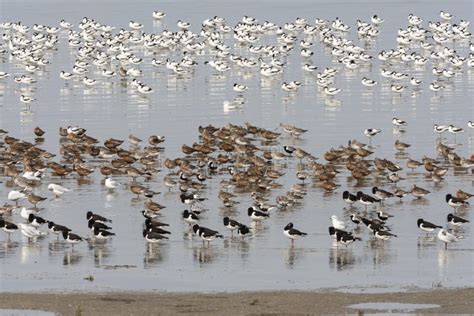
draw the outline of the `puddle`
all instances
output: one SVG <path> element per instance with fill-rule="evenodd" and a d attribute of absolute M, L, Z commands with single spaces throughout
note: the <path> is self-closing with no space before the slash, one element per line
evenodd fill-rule
<path fill-rule="evenodd" d="M 362 303 L 350 305 L 347 307 L 354 309 L 363 309 L 384 310 L 388 312 L 396 311 L 399 312 L 411 312 L 421 309 L 437 308 L 441 306 L 434 304 L 410 304 L 406 303 L 384 302 L 377 302 L 373 303 Z"/>
<path fill-rule="evenodd" d="M 0 309 L 0 315 L 5 316 L 52 316 L 56 315 L 55 313 L 38 310 L 17 309 Z"/>

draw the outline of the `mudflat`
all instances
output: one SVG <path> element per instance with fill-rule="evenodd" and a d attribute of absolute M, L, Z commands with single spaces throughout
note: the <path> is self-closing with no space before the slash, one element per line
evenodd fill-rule
<path fill-rule="evenodd" d="M 153 314 L 168 315 L 205 315 L 257 315 L 280 314 L 284 315 L 311 314 L 331 314 L 373 312 L 378 310 L 353 309 L 348 307 L 353 304 L 371 303 L 435 304 L 440 307 L 415 310 L 416 314 L 470 314 L 474 312 L 474 288 L 464 288 L 460 289 L 438 289 L 391 293 L 379 293 L 375 294 L 359 293 L 291 291 L 253 292 L 200 294 L 196 293 L 128 292 L 94 293 L 3 293 L 0 297 L 0 309 L 22 309 L 47 311 L 62 315 L 149 315 Z M 391 309 L 394 312 L 400 311 Z"/>

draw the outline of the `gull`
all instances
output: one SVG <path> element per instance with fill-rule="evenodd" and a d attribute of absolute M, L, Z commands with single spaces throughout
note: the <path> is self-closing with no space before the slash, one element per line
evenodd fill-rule
<path fill-rule="evenodd" d="M 19 227 L 21 232 L 24 236 L 28 238 L 28 242 L 29 241 L 38 237 L 46 235 L 46 233 L 42 231 L 31 225 L 20 223 L 19 222 L 18 227 Z"/>
<path fill-rule="evenodd" d="M 62 186 L 57 184 L 52 183 L 48 185 L 48 190 L 54 193 L 56 197 L 57 198 L 64 194 L 64 193 L 69 191 L 70 190 Z"/>
<path fill-rule="evenodd" d="M 344 230 L 346 228 L 346 224 L 342 221 L 338 220 L 337 216 L 335 215 L 333 215 L 330 217 L 332 221 L 332 226 L 337 229 L 340 230 Z"/>
<path fill-rule="evenodd" d="M 109 191 L 111 191 L 116 188 L 120 186 L 120 183 L 108 177 L 105 180 L 105 186 L 111 190 Z"/>
<path fill-rule="evenodd" d="M 455 242 L 464 237 L 460 236 L 457 236 L 449 232 L 448 230 L 444 229 L 440 229 L 437 236 L 438 238 L 439 239 L 445 243 L 445 248 L 447 251 L 447 247 L 448 243 Z"/>

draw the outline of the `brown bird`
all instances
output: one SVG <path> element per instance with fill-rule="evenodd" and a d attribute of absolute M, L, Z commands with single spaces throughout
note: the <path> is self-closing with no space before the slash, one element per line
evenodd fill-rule
<path fill-rule="evenodd" d="M 39 127 L 35 127 L 34 130 L 34 134 L 38 137 L 42 137 L 45 133 L 45 131 L 44 131 Z"/>

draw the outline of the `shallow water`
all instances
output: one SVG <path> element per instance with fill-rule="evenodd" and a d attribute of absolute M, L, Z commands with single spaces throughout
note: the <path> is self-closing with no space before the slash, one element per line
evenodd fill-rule
<path fill-rule="evenodd" d="M 426 179 L 422 167 L 413 173 L 403 170 L 401 175 L 408 178 L 400 186 L 406 189 L 415 183 L 433 192 L 424 200 L 419 202 L 407 196 L 402 204 L 392 200 L 386 204 L 386 210 L 395 216 L 391 221 L 393 230 L 399 237 L 385 243 L 373 240 L 363 228 L 360 233 L 364 241 L 346 247 L 335 248 L 327 234 L 330 215 L 346 216 L 350 214 L 340 196 L 345 189 L 369 191 L 375 183 L 370 179 L 357 187 L 345 170 L 337 179 L 340 188 L 333 194 L 324 193 L 317 185 L 308 185 L 308 194 L 301 205 L 286 212 L 277 212 L 250 238 L 243 242 L 231 238 L 221 222 L 223 216 L 230 215 L 245 223 L 250 222 L 245 211 L 251 202 L 248 194 L 239 195 L 240 204 L 233 210 L 226 210 L 217 199 L 221 177 L 211 178 L 202 194 L 209 199 L 203 204 L 211 210 L 205 214 L 202 225 L 219 230 L 227 236 L 205 248 L 195 237 L 192 241 L 181 218 L 182 206 L 175 188 L 169 193 L 162 184 L 163 172 L 145 184 L 163 193 L 155 200 L 166 207 L 160 220 L 170 224 L 172 235 L 168 242 L 150 247 L 141 236 L 143 199 L 135 199 L 125 186 L 111 194 L 101 184 L 100 174 L 96 171 L 87 185 L 71 177 L 64 179 L 45 179 L 45 183 L 56 182 L 73 190 L 59 199 L 52 199 L 44 184 L 34 193 L 51 198 L 41 205 L 43 217 L 68 226 L 81 235 L 88 234 L 85 217 L 86 210 L 92 210 L 113 219 L 113 231 L 118 235 L 106 244 L 81 244 L 72 249 L 51 235 L 30 245 L 16 233 L 8 243 L 2 231 L 0 246 L 0 290 L 5 291 L 71 290 L 88 291 L 117 290 L 203 291 L 233 291 L 337 288 L 353 290 L 362 288 L 390 289 L 473 286 L 474 282 L 474 238 L 469 224 L 462 228 L 464 239 L 445 250 L 435 235 L 425 236 L 415 226 L 418 217 L 444 225 L 446 214 L 452 210 L 444 201 L 445 194 L 461 190 L 473 192 L 473 174 L 447 172 L 446 180 L 437 185 Z M 300 67 L 301 57 L 293 53 L 284 77 L 271 81 L 262 80 L 256 71 L 242 72 L 235 69 L 220 77 L 201 64 L 210 56 L 198 56 L 199 67 L 192 75 L 180 79 L 163 68 L 152 70 L 149 55 L 141 67 L 145 75 L 141 79 L 156 91 L 145 99 L 117 81 L 86 90 L 80 82 L 72 82 L 67 87 L 57 74 L 62 70 L 72 71 L 72 60 L 63 33 L 60 48 L 50 56 L 52 63 L 41 76 L 31 113 L 22 114 L 18 88 L 10 81 L 0 81 L 0 127 L 9 131 L 12 136 L 33 142 L 33 128 L 38 125 L 46 131 L 46 141 L 40 146 L 57 154 L 59 146 L 58 126 L 78 125 L 87 129 L 89 134 L 103 141 L 110 137 L 125 139 L 131 133 L 143 139 L 152 134 L 166 135 L 164 157 L 181 157 L 180 147 L 198 140 L 197 126 L 210 124 L 221 126 L 227 123 L 241 124 L 247 121 L 273 130 L 283 121 L 309 130 L 300 141 L 283 136 L 280 143 L 300 146 L 319 157 L 327 150 L 355 138 L 365 142 L 363 130 L 368 127 L 381 128 L 383 132 L 373 139 L 377 157 L 392 159 L 404 166 L 403 157 L 396 158 L 393 143 L 396 139 L 412 144 L 408 156 L 418 160 L 424 155 L 436 157 L 435 138 L 432 128 L 433 123 L 463 125 L 473 117 L 474 71 L 465 68 L 440 96 L 435 96 L 426 85 L 418 95 L 393 96 L 389 84 L 379 76 L 380 61 L 374 61 L 371 68 L 340 72 L 335 85 L 344 90 L 334 99 L 321 97 L 313 76 L 305 75 Z M 200 1 L 198 5 L 191 1 L 161 1 L 159 7 L 143 1 L 117 5 L 110 1 L 77 1 L 73 7 L 61 1 L 4 1 L 0 3 L 0 21 L 22 21 L 26 24 L 53 24 L 63 18 L 76 25 L 84 15 L 105 23 L 125 28 L 131 19 L 145 24 L 145 32 L 158 32 L 164 29 L 176 30 L 175 21 L 181 18 L 192 23 L 194 32 L 203 19 L 216 15 L 225 16 L 232 26 L 244 14 L 255 15 L 258 19 L 281 23 L 298 17 L 333 19 L 337 16 L 354 27 L 357 17 L 367 20 L 375 13 L 385 18 L 380 37 L 368 50 L 374 56 L 381 50 L 395 47 L 396 29 L 406 26 L 406 16 L 412 12 L 427 21 L 437 19 L 440 9 L 447 9 L 458 18 L 473 20 L 473 4 L 469 1 L 387 1 L 346 2 L 342 1 L 242 1 L 224 4 L 217 1 Z M 222 104 L 235 96 L 231 88 L 234 82 L 249 85 L 246 104 L 237 111 L 224 111 Z M 283 227 L 290 221 L 310 235 L 297 241 L 294 249 L 282 233 Z M 295 161 L 291 161 L 279 182 L 283 187 L 272 192 L 273 199 L 295 183 Z M 464 157 L 473 152 L 473 134 L 467 131 L 457 137 L 457 152 Z M 317 42 L 312 60 L 320 68 L 337 67 Z M 304 85 L 294 97 L 279 89 L 283 80 L 300 80 Z M 390 121 L 395 115 L 409 122 L 405 133 L 395 134 Z M 433 79 L 430 71 L 402 68 L 429 83 Z M 363 75 L 378 80 L 380 85 L 372 89 L 365 88 L 359 83 Z M 162 24 L 152 23 L 152 10 L 166 11 L 168 15 Z M 2 60 L 0 70 L 15 73 L 23 71 Z M 0 185 L 0 203 L 5 202 L 9 188 Z M 469 49 L 462 43 L 455 49 L 465 56 Z M 376 185 L 392 190 L 394 186 L 381 182 Z M 116 177 L 122 184 L 131 181 L 126 177 Z M 472 219 L 468 208 L 462 216 Z M 16 212 L 11 220 L 20 222 Z M 449 134 L 446 142 L 454 142 Z M 93 275 L 94 281 L 84 280 Z"/>
<path fill-rule="evenodd" d="M 33 310 L 13 309 L 0 309 L 0 314 L 4 316 L 54 316 L 55 314 L 51 312 L 49 312 L 38 310 Z"/>
<path fill-rule="evenodd" d="M 421 309 L 437 308 L 440 305 L 432 304 L 410 304 L 404 303 L 384 302 L 368 303 L 364 303 L 356 304 L 348 306 L 349 308 L 356 309 L 362 309 L 367 310 L 365 309 L 378 310 L 385 310 L 389 312 L 395 311 L 412 312 Z"/>

